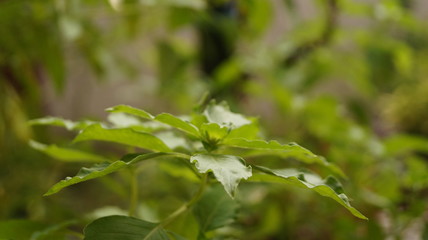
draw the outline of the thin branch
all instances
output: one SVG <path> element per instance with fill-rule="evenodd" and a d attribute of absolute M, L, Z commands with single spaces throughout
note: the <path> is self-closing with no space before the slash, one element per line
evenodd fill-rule
<path fill-rule="evenodd" d="M 299 61 L 308 56 L 317 49 L 322 47 L 328 45 L 337 27 L 338 5 L 338 0 L 327 0 L 326 13 L 326 17 L 323 31 L 318 38 L 302 43 L 301 45 L 295 48 L 295 49 L 291 54 L 287 56 L 283 62 L 283 64 L 287 69 L 297 64 Z"/>

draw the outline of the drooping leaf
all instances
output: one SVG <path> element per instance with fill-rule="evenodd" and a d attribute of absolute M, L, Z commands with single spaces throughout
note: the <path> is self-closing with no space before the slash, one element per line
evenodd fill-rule
<path fill-rule="evenodd" d="M 291 143 L 283 145 L 276 141 L 252 140 L 241 138 L 227 138 L 222 142 L 225 146 L 241 148 L 252 149 L 257 150 L 250 153 L 252 156 L 263 155 L 275 155 L 286 158 L 293 158 L 299 161 L 310 164 L 314 163 L 319 164 L 326 167 L 333 172 L 341 176 L 345 177 L 345 174 L 334 164 L 327 161 L 322 157 L 314 154 L 310 151 L 306 149 L 295 143 Z"/>
<path fill-rule="evenodd" d="M 267 174 L 256 174 L 250 179 L 253 180 L 267 182 L 280 182 L 295 186 L 312 190 L 323 196 L 328 197 L 334 200 L 343 206 L 351 212 L 355 216 L 362 219 L 368 219 L 363 214 L 353 207 L 351 205 L 348 198 L 344 193 L 343 189 L 339 181 L 333 177 L 329 177 L 325 179 L 323 179 L 319 176 L 313 173 L 299 171 L 295 169 L 283 169 L 275 170 L 264 167 L 258 166 L 253 166 L 257 169 Z"/>
<path fill-rule="evenodd" d="M 87 121 L 89 120 L 83 121 L 73 122 L 73 121 L 61 118 L 55 117 L 47 117 L 43 118 L 35 119 L 29 121 L 29 124 L 34 125 L 49 125 L 63 127 L 70 131 L 73 130 L 81 130 L 97 122 L 92 121 Z"/>
<path fill-rule="evenodd" d="M 250 166 L 246 166 L 244 160 L 239 157 L 231 155 L 205 154 L 195 154 L 190 159 L 191 163 L 194 163 L 196 167 L 201 173 L 212 172 L 216 178 L 223 186 L 227 193 L 232 197 L 234 196 L 236 190 L 239 183 L 241 179 L 248 179 L 252 175 L 252 171 Z"/>
<path fill-rule="evenodd" d="M 231 112 L 227 104 L 224 102 L 220 104 L 216 104 L 215 102 L 210 102 L 206 108 L 203 113 L 206 117 L 209 123 L 216 123 L 221 126 L 228 127 L 232 129 L 240 127 L 247 124 L 251 124 L 251 121 L 243 116 L 243 115 Z"/>
<path fill-rule="evenodd" d="M 65 148 L 62 148 L 52 144 L 53 145 L 47 145 L 31 140 L 29 143 L 31 147 L 44 153 L 54 158 L 62 161 L 71 162 L 103 162 L 107 161 L 107 159 L 101 156 L 77 150 Z"/>
<path fill-rule="evenodd" d="M 142 118 L 151 120 L 154 119 L 154 116 L 147 112 L 143 110 L 126 105 L 119 105 L 107 109 L 105 110 L 109 112 L 113 112 L 118 113 L 116 112 L 131 114 L 129 115 L 134 115 Z"/>
<path fill-rule="evenodd" d="M 168 153 L 159 152 L 155 153 L 150 153 L 146 154 L 134 155 L 129 160 L 127 159 L 119 160 L 112 163 L 103 163 L 97 164 L 92 167 L 88 168 L 84 167 L 80 170 L 76 176 L 72 177 L 68 177 L 52 186 L 44 196 L 48 196 L 54 194 L 58 192 L 64 188 L 78 183 L 97 178 L 104 176 L 117 171 L 129 165 L 135 164 L 141 161 L 161 156 L 170 155 L 175 155 Z"/>
<path fill-rule="evenodd" d="M 117 216 L 109 216 L 97 219 L 86 226 L 84 230 L 84 240 L 169 240 L 174 239 L 169 237 L 166 231 L 162 228 L 158 224 L 131 217 L 125 216 Z"/>
<path fill-rule="evenodd" d="M 227 225 L 233 222 L 236 216 L 238 207 L 238 203 L 232 199 L 219 187 L 215 187 L 206 192 L 194 207 L 193 212 L 199 224 L 201 232 L 207 232 Z"/>
<path fill-rule="evenodd" d="M 196 137 L 199 137 L 199 133 L 197 128 L 192 124 L 179 118 L 167 113 L 163 113 L 156 116 L 155 119 L 156 120 L 163 123 L 183 131 L 187 133 Z"/>
<path fill-rule="evenodd" d="M 96 140 L 112 142 L 123 144 L 127 145 L 146 149 L 154 151 L 165 152 L 171 151 L 160 139 L 148 133 L 140 132 L 129 128 L 117 129 L 108 129 L 103 127 L 99 124 L 94 124 L 84 129 L 75 139 L 74 142 L 84 141 L 89 140 Z"/>
<path fill-rule="evenodd" d="M 79 171 L 77 175 L 73 177 L 68 177 L 62 180 L 49 189 L 47 193 L 44 194 L 44 196 L 48 196 L 58 192 L 64 188 L 78 183 L 92 179 L 98 178 L 119 170 L 127 166 L 126 162 L 120 161 L 116 161 L 112 163 L 106 163 L 96 164 L 95 166 L 88 168 L 83 168 Z"/>

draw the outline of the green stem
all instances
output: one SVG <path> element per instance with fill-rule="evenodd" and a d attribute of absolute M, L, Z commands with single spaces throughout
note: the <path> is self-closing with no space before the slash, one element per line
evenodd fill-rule
<path fill-rule="evenodd" d="M 186 203 L 179 208 L 167 217 L 156 227 L 157 229 L 162 228 L 169 224 L 179 216 L 191 208 L 202 196 L 205 190 L 208 181 L 208 173 L 204 173 L 202 177 L 201 183 L 199 188 L 198 190 L 189 202 Z"/>
<path fill-rule="evenodd" d="M 131 181 L 130 186 L 131 184 L 130 191 L 130 204 L 128 212 L 129 217 L 130 216 L 135 216 L 135 214 L 138 202 L 138 174 L 135 168 L 131 168 Z"/>
<path fill-rule="evenodd" d="M 71 231 L 69 231 L 69 235 L 75 236 L 76 237 L 80 239 L 84 239 L 85 236 L 82 234 L 77 232 Z"/>

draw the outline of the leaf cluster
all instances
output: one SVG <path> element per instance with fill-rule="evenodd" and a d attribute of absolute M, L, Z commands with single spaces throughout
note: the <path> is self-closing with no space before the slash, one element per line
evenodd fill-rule
<path fill-rule="evenodd" d="M 272 169 L 245 161 L 248 156 L 263 159 L 263 156 L 274 155 L 285 160 L 293 159 L 306 164 L 320 164 L 335 174 L 344 176 L 338 167 L 295 143 L 281 144 L 276 141 L 266 141 L 260 138 L 257 121 L 243 115 L 231 112 L 227 104 L 211 101 L 204 110 L 188 116 L 176 116 L 166 113 L 162 113 L 155 116 L 143 110 L 125 105 L 116 106 L 108 109 L 110 123 L 96 122 L 74 122 L 58 118 L 47 118 L 31 120 L 32 125 L 56 125 L 79 131 L 73 142 L 92 141 L 102 141 L 116 143 L 138 149 L 135 153 L 130 153 L 117 160 L 111 160 L 97 154 L 51 145 L 46 145 L 32 141 L 31 146 L 49 155 L 64 161 L 75 161 L 98 162 L 90 167 L 83 167 L 74 177 L 67 177 L 50 188 L 45 195 L 52 195 L 71 185 L 101 177 L 126 168 L 131 168 L 146 160 L 160 161 L 173 158 L 185 162 L 187 167 L 194 173 L 200 185 L 199 189 L 189 201 L 169 216 L 156 224 L 129 216 L 109 216 L 95 220 L 84 229 L 85 240 L 104 239 L 135 239 L 184 239 L 175 233 L 168 231 L 166 227 L 180 215 L 191 210 L 199 225 L 199 238 L 204 239 L 211 236 L 210 232 L 233 222 L 238 209 L 238 203 L 236 199 L 238 186 L 241 181 L 275 183 L 280 183 L 308 189 L 334 200 L 346 208 L 356 217 L 366 219 L 359 211 L 352 207 L 339 182 L 335 177 L 330 176 L 325 179 L 306 169 L 302 170 L 290 168 L 286 169 Z M 220 183 L 224 190 L 215 186 L 215 182 Z"/>

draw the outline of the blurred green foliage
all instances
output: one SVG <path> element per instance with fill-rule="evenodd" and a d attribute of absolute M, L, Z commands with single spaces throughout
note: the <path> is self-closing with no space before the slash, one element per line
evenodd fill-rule
<path fill-rule="evenodd" d="M 249 1 L 149 0 L 72 1 L 0 0 L 0 158 L 3 166 L 0 172 L 0 216 L 4 219 L 27 219 L 39 222 L 34 227 L 74 218 L 94 209 L 110 205 L 124 206 L 121 196 L 127 196 L 128 183 L 118 184 L 108 178 L 92 185 L 82 186 L 63 196 L 42 199 L 40 194 L 57 180 L 76 171 L 77 165 L 56 162 L 38 154 L 26 145 L 31 135 L 43 140 L 61 139 L 60 134 L 52 135 L 50 129 L 31 130 L 25 122 L 29 119 L 50 114 L 45 103 L 46 86 L 54 86 L 60 96 L 72 82 L 68 78 L 75 72 L 69 61 L 83 61 L 82 65 L 90 65 L 100 87 L 114 77 L 142 80 L 141 75 L 152 74 L 157 83 L 149 96 L 138 96 L 141 106 L 150 97 L 156 111 L 186 112 L 208 90 L 214 98 L 228 100 L 234 109 L 258 116 L 266 136 L 287 141 L 296 141 L 341 167 L 347 176 L 344 184 L 356 207 L 369 217 L 370 222 L 359 222 L 329 201 L 319 201 L 303 190 L 278 187 L 254 189 L 250 187 L 236 223 L 244 229 L 240 235 L 244 239 L 407 239 L 414 235 L 422 239 L 428 237 L 427 214 L 428 184 L 427 95 L 428 34 L 424 0 L 381 0 L 377 1 L 331 0 L 305 1 L 289 0 Z M 151 171 L 147 170 L 148 181 L 158 175 L 163 179 L 157 191 L 142 192 L 142 211 L 156 220 L 159 216 L 158 205 L 178 201 L 168 194 L 172 192 L 179 194 L 189 187 L 168 184 L 173 177 L 159 173 L 153 165 Z M 275 166 L 283 164 L 279 158 L 267 157 L 266 162 Z M 324 173 L 325 169 L 314 167 L 314 171 Z M 84 202 L 77 199 L 76 195 L 87 197 Z M 244 184 L 241 194 L 247 193 Z M 97 145 L 100 150 L 107 146 Z"/>

